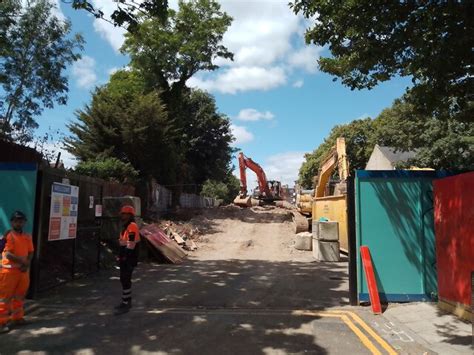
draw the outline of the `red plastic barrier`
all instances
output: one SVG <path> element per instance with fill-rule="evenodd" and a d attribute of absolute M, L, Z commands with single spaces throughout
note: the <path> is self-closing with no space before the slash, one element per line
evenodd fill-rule
<path fill-rule="evenodd" d="M 434 207 L 437 265 L 439 295 L 440 299 L 462 304 L 469 308 L 471 301 L 471 273 L 474 269 L 474 171 L 434 181 Z"/>
<path fill-rule="evenodd" d="M 373 314 L 381 314 L 382 310 L 376 281 L 372 262 L 370 252 L 368 246 L 361 246 L 360 248 L 361 256 L 366 278 Z"/>

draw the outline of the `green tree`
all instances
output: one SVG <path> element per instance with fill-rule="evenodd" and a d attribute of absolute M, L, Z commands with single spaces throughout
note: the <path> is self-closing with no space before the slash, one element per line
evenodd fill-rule
<path fill-rule="evenodd" d="M 436 118 L 420 115 L 411 103 L 401 100 L 396 100 L 392 106 L 384 110 L 373 122 L 375 139 L 379 145 L 393 147 L 401 151 L 409 151 L 413 150 L 417 152 L 416 157 L 402 166 L 411 166 L 428 167 L 436 169 L 474 170 L 474 124 L 451 119 L 440 120 Z"/>
<path fill-rule="evenodd" d="M 135 72 L 119 71 L 113 75 L 109 84 L 96 90 L 92 99 L 92 103 L 76 113 L 77 119 L 68 126 L 73 136 L 65 139 L 67 150 L 83 161 L 95 160 L 98 155 L 105 157 L 115 157 L 126 163 L 130 163 L 134 169 L 140 171 L 142 177 L 154 176 L 163 184 L 174 183 L 178 154 L 175 144 L 177 134 L 174 129 L 173 123 L 169 118 L 161 101 L 158 92 L 142 93 L 142 80 Z"/>
<path fill-rule="evenodd" d="M 71 35 L 71 24 L 67 21 L 62 21 L 55 17 L 52 11 L 54 6 L 47 0 L 33 0 L 25 2 L 7 0 L 0 3 L 0 25 L 2 30 L 0 56 L 0 81 L 2 88 L 0 95 L 0 137 L 17 140 L 21 144 L 32 140 L 32 131 L 38 126 L 35 118 L 46 108 L 53 108 L 55 103 L 62 105 L 66 104 L 68 87 L 68 81 L 64 71 L 68 65 L 80 58 L 79 52 L 82 48 L 83 40 L 80 35 Z M 12 11 L 17 13 L 12 17 Z"/>
<path fill-rule="evenodd" d="M 161 90 L 162 98 L 167 107 L 170 114 L 174 117 L 176 112 L 180 107 L 187 80 L 200 71 L 211 71 L 219 68 L 214 63 L 217 58 L 232 58 L 232 55 L 222 43 L 223 36 L 233 19 L 220 9 L 220 5 L 215 0 L 197 0 L 185 1 L 179 0 L 179 11 L 169 9 L 167 18 L 165 22 L 155 19 L 147 19 L 138 25 L 137 30 L 132 33 L 127 33 L 122 51 L 131 57 L 131 67 L 140 72 L 145 79 L 148 90 Z"/>
<path fill-rule="evenodd" d="M 210 197 L 223 200 L 226 199 L 229 193 L 229 190 L 227 186 L 224 182 L 221 182 L 213 180 L 206 180 L 204 184 L 203 185 L 201 193 L 202 196 Z"/>
<path fill-rule="evenodd" d="M 318 173 L 319 168 L 324 159 L 336 143 L 337 137 L 344 137 L 346 141 L 346 151 L 349 162 L 350 169 L 363 169 L 366 164 L 375 144 L 374 135 L 373 120 L 369 118 L 364 119 L 355 120 L 347 124 L 339 125 L 335 126 L 324 140 L 322 144 L 317 147 L 313 152 L 305 155 L 305 160 L 300 168 L 299 175 L 300 184 L 305 188 L 312 188 L 314 178 Z"/>
<path fill-rule="evenodd" d="M 210 180 L 206 180 L 202 188 L 201 195 L 208 197 L 212 197 L 216 199 L 221 199 L 225 203 L 231 203 L 234 199 L 240 192 L 240 181 L 231 173 L 229 171 L 226 177 L 223 181 Z"/>
<path fill-rule="evenodd" d="M 78 163 L 74 169 L 76 173 L 99 178 L 110 181 L 122 183 L 133 183 L 137 181 L 139 175 L 138 171 L 134 169 L 132 165 L 113 157 L 106 157 L 102 159 L 99 157 L 94 160 L 82 161 Z"/>
<path fill-rule="evenodd" d="M 231 159 L 234 151 L 231 145 L 233 138 L 230 128 L 230 121 L 226 116 L 218 112 L 214 98 L 209 94 L 200 90 L 193 90 L 184 97 L 176 122 L 180 130 L 179 141 L 177 144 L 183 153 L 182 175 L 187 183 L 191 183 L 202 184 L 205 180 L 212 179 L 221 181 L 226 177 Z"/>
<path fill-rule="evenodd" d="M 320 0 L 293 0 L 291 5 L 295 13 L 301 13 L 309 18 L 318 18 L 306 32 L 306 42 L 322 46 L 328 46 L 332 56 L 320 57 L 319 63 L 321 70 L 336 76 L 346 85 L 353 89 L 373 88 L 377 84 L 398 75 L 412 77 L 413 87 L 407 91 L 407 97 L 415 104 L 415 108 L 430 116 L 438 116 L 442 118 L 455 117 L 461 120 L 472 121 L 474 110 L 472 91 L 474 83 L 474 66 L 472 52 L 474 45 L 474 22 L 471 17 L 474 10 L 474 1 L 386 1 L 360 0 L 356 1 Z"/>
<path fill-rule="evenodd" d="M 15 24 L 15 20 L 16 14 L 21 10 L 21 5 L 19 0 L 7 0 L 0 3 L 0 57 L 5 57 L 11 50 L 11 44 L 7 35 L 9 30 Z M 4 73 L 0 71 L 0 83 L 2 83 L 5 79 Z"/>

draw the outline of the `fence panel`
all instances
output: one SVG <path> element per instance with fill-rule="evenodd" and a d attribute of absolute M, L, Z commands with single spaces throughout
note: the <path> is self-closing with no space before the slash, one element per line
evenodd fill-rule
<path fill-rule="evenodd" d="M 83 176 L 67 173 L 61 170 L 45 168 L 41 171 L 40 181 L 42 194 L 39 209 L 41 213 L 39 224 L 38 244 L 39 248 L 37 256 L 39 268 L 36 278 L 36 289 L 41 291 L 71 280 L 75 277 L 97 271 L 99 267 L 100 233 L 100 223 L 95 216 L 95 205 L 101 203 L 103 181 Z M 76 239 L 51 241 L 48 240 L 51 199 L 51 189 L 54 182 L 62 182 L 63 178 L 67 178 L 72 186 L 79 186 L 77 232 Z"/>
<path fill-rule="evenodd" d="M 434 184 L 435 225 L 439 291 L 439 300 L 463 312 L 469 312 L 471 295 L 471 274 L 474 270 L 474 171 L 438 180 Z"/>
<path fill-rule="evenodd" d="M 357 235 L 357 251 L 362 245 L 366 245 L 370 248 L 378 285 L 382 301 L 424 301 L 429 300 L 437 293 L 436 274 L 436 262 L 434 252 L 434 234 L 432 188 L 432 181 L 445 175 L 439 172 L 407 171 L 356 171 L 356 213 Z M 357 261 L 358 275 L 358 286 L 359 300 L 363 301 L 368 300 L 368 292 L 359 254 Z"/>

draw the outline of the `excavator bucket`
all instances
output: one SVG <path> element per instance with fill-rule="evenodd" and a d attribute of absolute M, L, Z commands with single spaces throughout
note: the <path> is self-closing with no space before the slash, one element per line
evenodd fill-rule
<path fill-rule="evenodd" d="M 251 196 L 242 197 L 239 195 L 234 199 L 233 203 L 238 206 L 243 207 L 252 207 L 252 200 Z"/>

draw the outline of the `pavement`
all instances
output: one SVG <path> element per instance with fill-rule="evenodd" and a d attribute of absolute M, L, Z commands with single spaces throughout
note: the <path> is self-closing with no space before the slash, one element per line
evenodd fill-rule
<path fill-rule="evenodd" d="M 433 303 L 412 303 L 408 304 L 391 305 L 384 313 L 384 317 L 390 322 L 378 329 L 382 332 L 388 331 L 396 324 L 403 326 L 406 330 L 403 336 L 406 339 L 411 339 L 423 345 L 428 349 L 439 354 L 448 354 L 452 355 L 463 354 L 474 354 L 474 335 L 473 323 L 469 323 L 451 314 L 446 313 L 442 311 Z"/>
<path fill-rule="evenodd" d="M 376 329 L 376 324 L 386 322 L 384 317 L 372 315 L 368 308 L 349 307 L 347 303 L 347 263 L 272 262 L 253 260 L 204 261 L 192 259 L 181 265 L 163 265 L 141 264 L 134 274 L 134 307 L 130 313 L 114 317 L 112 308 L 120 299 L 120 288 L 117 270 L 103 271 L 85 279 L 75 281 L 52 290 L 28 305 L 28 314 L 32 324 L 12 331 L 0 338 L 0 354 L 203 354 L 432 354 L 425 346 L 415 341 L 404 342 Z"/>

